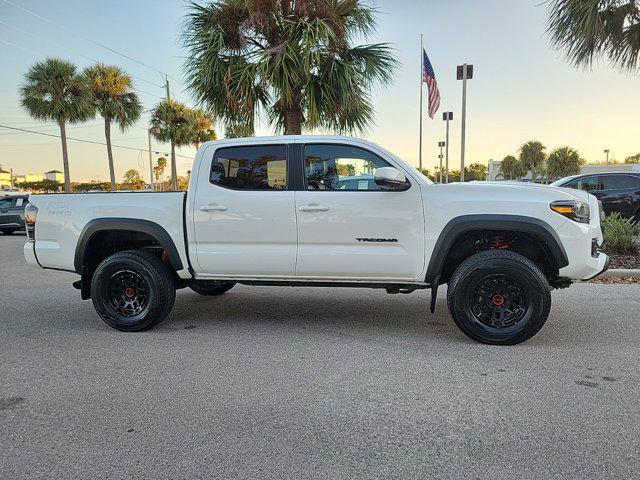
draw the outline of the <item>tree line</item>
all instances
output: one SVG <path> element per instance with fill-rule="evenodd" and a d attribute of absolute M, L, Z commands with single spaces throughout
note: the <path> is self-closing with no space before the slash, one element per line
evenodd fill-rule
<path fill-rule="evenodd" d="M 512 180 L 521 178 L 531 172 L 531 181 L 535 182 L 540 178 L 543 183 L 567 176 L 579 173 L 581 165 L 586 163 L 576 150 L 567 146 L 557 148 L 547 155 L 546 147 L 541 141 L 531 140 L 522 145 L 518 151 L 518 156 L 510 155 L 506 156 L 500 164 L 500 169 L 505 180 Z"/>
<path fill-rule="evenodd" d="M 123 133 L 139 120 L 143 111 L 142 105 L 134 89 L 131 77 L 119 67 L 98 63 L 79 72 L 76 66 L 68 61 L 56 58 L 49 58 L 34 64 L 27 73 L 21 92 L 21 104 L 34 119 L 45 121 L 55 121 L 59 126 L 62 149 L 64 180 L 64 192 L 72 192 L 66 129 L 67 125 L 81 123 L 93 119 L 98 115 L 103 118 L 111 190 L 117 190 L 110 128 L 115 124 Z M 167 99 L 159 103 L 151 110 L 150 131 L 152 136 L 161 142 L 170 142 L 171 148 L 172 188 L 178 189 L 178 179 L 174 148 L 187 145 L 199 146 L 201 142 L 216 139 L 216 134 L 213 128 L 213 119 L 202 109 L 189 107 L 178 101 Z M 40 190 L 53 187 L 42 182 L 29 182 L 40 184 Z M 24 188 L 30 188 L 24 184 L 20 184 Z"/>

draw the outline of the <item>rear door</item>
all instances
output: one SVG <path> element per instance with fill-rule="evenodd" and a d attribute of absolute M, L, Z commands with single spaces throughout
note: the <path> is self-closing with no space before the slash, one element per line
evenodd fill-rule
<path fill-rule="evenodd" d="M 288 145 L 283 144 L 254 145 L 222 147 L 210 146 L 206 151 L 199 171 L 193 209 L 195 244 L 195 256 L 199 269 L 198 276 L 251 277 L 289 277 L 294 275 L 297 243 L 294 191 L 290 189 Z"/>
<path fill-rule="evenodd" d="M 424 257 L 424 219 L 421 193 L 417 184 L 404 191 L 383 190 L 373 180 L 377 168 L 393 166 L 390 160 L 368 149 L 342 144 L 305 144 L 302 151 L 304 166 L 304 182 L 301 191 L 296 192 L 296 213 L 298 220 L 298 239 L 297 276 L 305 278 L 329 278 L 345 280 L 390 279 L 411 281 L 423 271 Z"/>
<path fill-rule="evenodd" d="M 634 197 L 640 193 L 640 180 L 631 175 L 619 174 L 615 175 L 603 175 L 601 178 L 602 191 L 599 197 L 602 202 L 605 213 L 618 212 L 625 218 L 633 217 L 635 213 Z"/>

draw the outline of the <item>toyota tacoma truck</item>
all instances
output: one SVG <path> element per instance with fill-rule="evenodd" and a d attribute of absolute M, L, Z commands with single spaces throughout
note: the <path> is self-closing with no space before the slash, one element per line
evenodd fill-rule
<path fill-rule="evenodd" d="M 517 344 L 537 334 L 549 316 L 552 289 L 568 287 L 574 281 L 589 279 L 606 270 L 609 258 L 601 251 L 603 215 L 597 198 L 583 191 L 535 185 L 483 182 L 435 184 L 396 156 L 371 142 L 342 136 L 285 136 L 220 140 L 203 144 L 195 157 L 188 192 L 129 192 L 31 195 L 25 214 L 29 239 L 23 248 L 27 263 L 43 268 L 74 272 L 81 277 L 74 284 L 83 299 L 91 299 L 99 316 L 113 328 L 124 331 L 143 331 L 160 323 L 172 310 L 177 289 L 188 287 L 200 295 L 220 296 L 238 284 L 307 287 L 366 287 L 401 295 L 429 288 L 433 313 L 438 287 L 447 284 L 447 305 L 458 328 L 472 339 L 489 344 Z"/>

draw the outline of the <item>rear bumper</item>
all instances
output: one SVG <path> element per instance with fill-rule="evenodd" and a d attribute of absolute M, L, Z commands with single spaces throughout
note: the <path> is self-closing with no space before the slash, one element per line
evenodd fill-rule
<path fill-rule="evenodd" d="M 29 241 L 25 243 L 23 249 L 24 257 L 27 263 L 28 264 L 35 267 L 42 268 L 37 259 L 35 252 L 35 242 Z"/>

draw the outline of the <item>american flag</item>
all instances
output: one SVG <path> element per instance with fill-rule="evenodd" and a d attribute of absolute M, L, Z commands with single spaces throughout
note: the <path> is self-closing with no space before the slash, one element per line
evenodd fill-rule
<path fill-rule="evenodd" d="M 425 50 L 423 48 L 423 66 L 422 70 L 423 76 L 423 82 L 427 84 L 428 90 L 428 115 L 432 119 L 439 108 L 441 99 L 434 71 L 430 61 Z"/>

